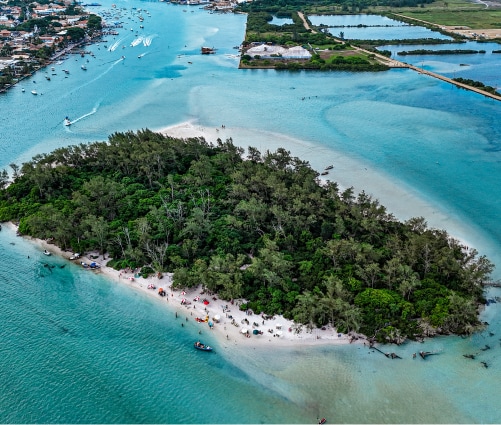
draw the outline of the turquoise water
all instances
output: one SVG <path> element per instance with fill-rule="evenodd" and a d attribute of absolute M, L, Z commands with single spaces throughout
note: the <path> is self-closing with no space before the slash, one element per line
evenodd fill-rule
<path fill-rule="evenodd" d="M 390 50 L 394 59 L 415 65 L 431 71 L 436 72 L 451 78 L 463 78 L 476 80 L 497 88 L 501 88 L 501 54 L 491 52 L 501 50 L 501 45 L 496 43 L 481 43 L 470 41 L 465 43 L 458 43 L 434 46 L 432 45 L 404 45 L 382 46 L 378 49 Z M 473 50 L 480 51 L 484 49 L 485 53 L 473 54 L 443 55 L 407 55 L 405 56 L 397 55 L 397 52 L 408 50 L 419 50 L 417 49 L 438 50 Z"/>
<path fill-rule="evenodd" d="M 408 24 L 382 16 L 374 15 L 312 15 L 308 17 L 313 25 L 320 25 L 322 24 L 335 27 L 329 29 L 330 34 L 338 37 L 340 32 L 344 32 L 344 39 L 377 39 L 388 40 L 429 38 L 440 39 L 452 39 L 450 37 L 423 27 Z M 367 27 L 358 27 L 358 25 L 364 25 Z"/>
<path fill-rule="evenodd" d="M 74 55 L 56 67 L 50 82 L 39 74 L 0 97 L 0 168 L 61 146 L 103 139 L 115 131 L 145 128 L 157 129 L 189 120 L 198 128 L 227 127 L 217 134 L 243 146 L 253 145 L 262 151 L 282 145 L 308 160 L 318 169 L 335 164 L 329 177 L 361 190 L 365 188 L 403 218 L 424 214 L 432 226 L 445 227 L 501 264 L 500 185 L 501 104 L 405 69 L 372 74 L 299 72 L 283 73 L 267 70 L 238 70 L 233 48 L 243 40 L 245 16 L 213 13 L 159 2 L 119 1 L 116 8 L 124 8 L 120 35 L 88 48 L 96 57 Z M 501 421 L 497 397 L 501 389 L 500 333 L 501 323 L 499 304 L 488 305 L 482 317 L 491 324 L 486 331 L 467 339 L 450 337 L 390 348 L 404 358 L 395 362 L 359 346 L 239 350 L 204 335 L 204 340 L 217 348 L 213 357 L 191 350 L 198 330 L 188 322 L 183 328 L 167 304 L 72 266 L 54 258 L 44 257 L 37 248 L 5 228 L 0 233 L 0 291 L 2 302 L 0 313 L 0 422 L 7 423 L 209 423 L 309 423 L 324 415 L 330 422 L 493 423 Z M 425 360 L 412 359 L 412 353 L 421 350 L 439 350 L 441 354 Z M 140 30 L 133 6 L 149 10 Z M 216 46 L 217 55 L 200 56 L 201 45 Z M 67 114 L 75 123 L 67 129 L 62 122 Z M 465 359 L 463 355 L 478 352 L 476 360 Z M 42 95 L 34 96 L 28 92 L 35 86 Z M 501 295 L 496 289 L 488 296 Z"/>

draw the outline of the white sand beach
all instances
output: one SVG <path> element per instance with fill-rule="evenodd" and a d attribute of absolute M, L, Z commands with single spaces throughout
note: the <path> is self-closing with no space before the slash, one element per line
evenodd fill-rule
<path fill-rule="evenodd" d="M 136 277 L 137 272 L 123 270 L 119 271 L 106 266 L 109 258 L 104 259 L 95 252 L 90 252 L 73 261 L 78 264 L 95 262 L 99 264 L 100 268 L 89 272 L 101 273 L 112 281 L 138 291 L 164 304 L 169 313 L 174 314 L 181 324 L 190 321 L 196 322 L 196 317 L 201 320 L 198 324 L 201 335 L 211 332 L 223 345 L 255 347 L 259 345 L 290 346 L 320 344 L 338 344 L 363 343 L 366 338 L 362 335 L 352 336 L 338 333 L 334 328 L 327 326 L 323 329 L 316 329 L 309 331 L 303 326 L 298 326 L 292 321 L 277 315 L 270 318 L 265 318 L 260 315 L 239 310 L 239 305 L 243 303 L 242 299 L 230 301 L 221 299 L 215 294 L 211 295 L 204 293 L 201 285 L 195 288 L 188 288 L 177 290 L 172 289 L 172 273 L 164 273 L 161 278 L 150 276 L 148 278 Z M 73 253 L 62 250 L 57 246 L 40 239 L 25 237 L 29 241 L 39 246 L 41 251 L 47 250 L 51 255 L 63 257 L 69 261 Z M 15 232 L 16 226 L 11 223 L 4 223 Z M 165 296 L 158 295 L 161 287 L 165 292 Z M 256 335 L 253 330 L 262 331 Z M 207 299 L 208 305 L 203 301 Z"/>

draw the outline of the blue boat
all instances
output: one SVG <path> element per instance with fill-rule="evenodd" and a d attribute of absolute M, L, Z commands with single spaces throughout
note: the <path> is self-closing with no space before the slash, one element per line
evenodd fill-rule
<path fill-rule="evenodd" d="M 198 340 L 195 344 L 194 342 L 194 346 L 197 350 L 206 351 L 212 351 L 213 349 L 213 348 L 207 345 L 203 344 L 199 341 Z"/>

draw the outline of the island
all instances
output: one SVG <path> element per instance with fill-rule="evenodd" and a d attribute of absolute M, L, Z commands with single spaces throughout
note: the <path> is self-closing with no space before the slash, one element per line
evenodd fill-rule
<path fill-rule="evenodd" d="M 489 283 L 493 265 L 486 257 L 440 230 L 428 227 L 424 218 L 416 217 L 401 223 L 375 199 L 363 192 L 356 194 L 351 187 L 342 189 L 284 149 L 262 153 L 252 146 L 245 150 L 234 145 L 231 139 L 211 144 L 200 138 L 177 139 L 147 130 L 137 132 L 115 133 L 106 141 L 60 148 L 50 153 L 38 155 L 22 165 L 11 164 L 12 181 L 6 169 L 0 173 L 0 221 L 16 221 L 19 233 L 50 241 L 62 249 L 80 253 L 95 250 L 108 259 L 107 265 L 116 269 L 140 270 L 141 277 L 166 272 L 173 272 L 173 288 L 190 290 L 199 286 L 223 300 L 246 299 L 239 309 L 265 315 L 281 315 L 294 321 L 299 329 L 315 329 L 330 325 L 342 333 L 361 332 L 372 341 L 401 343 L 407 339 L 418 339 L 436 334 L 470 334 L 482 328 L 478 313 L 485 302 L 484 286 Z M 333 172 L 337 164 L 326 164 L 326 171 Z"/>

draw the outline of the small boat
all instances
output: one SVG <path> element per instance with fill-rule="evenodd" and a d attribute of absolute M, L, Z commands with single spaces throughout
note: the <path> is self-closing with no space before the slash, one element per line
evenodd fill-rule
<path fill-rule="evenodd" d="M 81 69 L 83 70 L 87 70 L 86 66 L 85 65 L 81 65 Z"/>
<path fill-rule="evenodd" d="M 330 165 L 326 167 L 325 170 L 329 170 L 333 169 L 333 165 Z"/>
<path fill-rule="evenodd" d="M 49 251 L 45 250 L 43 251 L 44 255 L 49 256 L 51 256 L 51 253 Z"/>
<path fill-rule="evenodd" d="M 38 94 L 36 90 L 32 90 L 31 92 L 33 95 L 37 95 Z"/>
<path fill-rule="evenodd" d="M 70 117 L 65 117 L 64 121 L 64 125 L 66 126 L 70 126 L 72 124 L 69 118 Z"/>
<path fill-rule="evenodd" d="M 318 423 L 320 425 L 322 425 L 326 423 L 326 418 L 323 418 L 319 420 Z"/>
<path fill-rule="evenodd" d="M 21 91 L 24 93 L 25 91 L 25 89 L 23 87 Z"/>
<path fill-rule="evenodd" d="M 207 345 L 203 344 L 199 341 L 198 340 L 195 344 L 194 342 L 194 347 L 199 350 L 204 351 L 212 351 L 213 349 L 213 348 Z"/>
<path fill-rule="evenodd" d="M 208 54 L 215 54 L 215 50 L 214 48 L 206 47 L 201 47 L 201 54 L 205 55 Z"/>
<path fill-rule="evenodd" d="M 327 171 L 325 171 L 320 174 L 323 176 L 327 175 L 330 173 Z"/>

